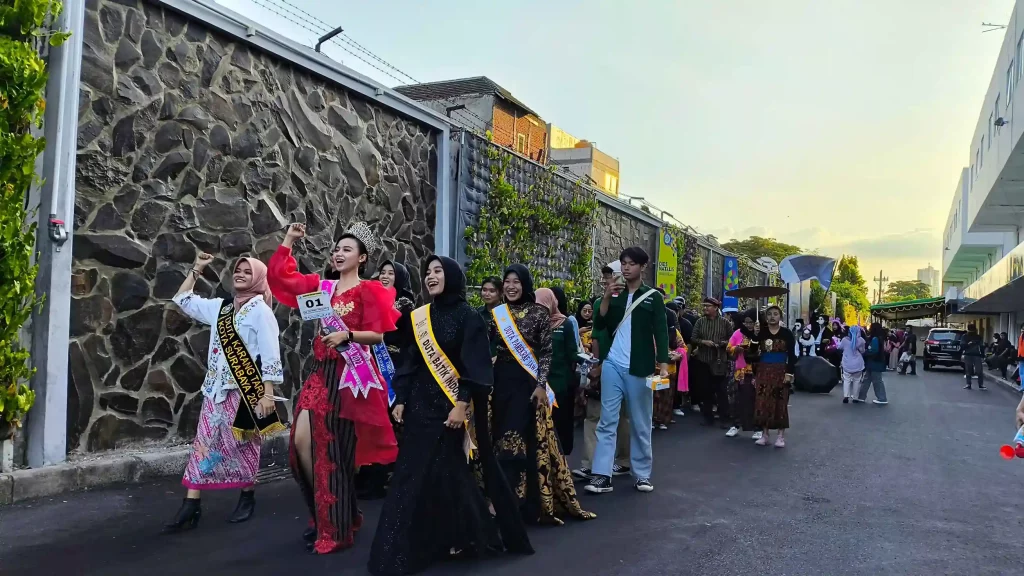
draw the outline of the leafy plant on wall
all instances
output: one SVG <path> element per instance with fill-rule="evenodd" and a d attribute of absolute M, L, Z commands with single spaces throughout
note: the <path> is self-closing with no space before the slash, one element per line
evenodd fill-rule
<path fill-rule="evenodd" d="M 35 401 L 35 393 L 26 386 L 34 371 L 29 365 L 29 352 L 20 344 L 20 332 L 36 305 L 35 282 L 38 268 L 33 262 L 36 225 L 27 223 L 30 215 L 24 204 L 30 186 L 39 182 L 34 170 L 36 160 L 45 148 L 45 139 L 32 135 L 32 128 L 40 128 L 45 109 L 44 92 L 47 80 L 46 62 L 38 55 L 42 40 L 54 46 L 61 44 L 68 34 L 51 34 L 44 27 L 62 11 L 61 3 L 49 0 L 17 0 L 0 6 L 0 94 L 0 428 L 15 430 L 20 427 L 24 416 Z"/>
<path fill-rule="evenodd" d="M 467 241 L 466 253 L 468 257 L 467 276 L 471 285 L 477 285 L 487 276 L 499 276 L 512 263 L 524 263 L 530 268 L 537 286 L 561 284 L 571 300 L 589 297 L 592 289 L 591 261 L 593 256 L 592 236 L 596 223 L 598 203 L 594 194 L 576 182 L 570 192 L 560 191 L 553 182 L 553 170 L 544 170 L 523 195 L 507 178 L 514 155 L 496 146 L 489 145 L 486 152 L 490 165 L 490 188 L 476 226 L 466 228 L 464 236 Z M 562 260 L 566 254 L 572 255 L 568 262 L 569 280 L 556 279 L 549 274 L 553 266 L 565 269 Z"/>
<path fill-rule="evenodd" d="M 677 287 L 679 294 L 684 297 L 689 307 L 694 307 L 702 300 L 704 291 L 705 269 L 698 244 L 695 238 L 686 234 L 683 229 L 674 226 L 669 228 L 675 237 L 675 247 L 677 258 Z"/>

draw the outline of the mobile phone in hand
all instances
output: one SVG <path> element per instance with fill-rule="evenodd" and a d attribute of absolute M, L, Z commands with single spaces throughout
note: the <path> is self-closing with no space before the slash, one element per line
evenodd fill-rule
<path fill-rule="evenodd" d="M 333 328 L 325 324 L 321 324 L 321 332 L 323 336 L 327 336 L 337 331 Z M 346 342 L 336 347 L 336 349 L 339 353 L 346 351 L 349 347 L 349 342 Z"/>

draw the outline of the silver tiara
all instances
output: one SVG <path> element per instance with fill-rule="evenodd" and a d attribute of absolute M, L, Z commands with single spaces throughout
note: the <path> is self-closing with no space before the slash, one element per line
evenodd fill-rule
<path fill-rule="evenodd" d="M 379 238 L 365 222 L 357 222 L 350 227 L 345 233 L 350 234 L 363 243 L 369 254 L 373 255 L 381 251 L 383 246 Z"/>

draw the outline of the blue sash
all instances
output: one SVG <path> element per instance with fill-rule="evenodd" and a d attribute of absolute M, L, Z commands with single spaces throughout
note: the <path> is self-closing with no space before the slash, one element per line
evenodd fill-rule
<path fill-rule="evenodd" d="M 373 345 L 371 349 L 378 367 L 385 381 L 389 402 L 389 406 L 393 405 L 396 397 L 391 385 L 393 377 L 395 373 L 395 368 L 386 346 L 383 342 Z"/>

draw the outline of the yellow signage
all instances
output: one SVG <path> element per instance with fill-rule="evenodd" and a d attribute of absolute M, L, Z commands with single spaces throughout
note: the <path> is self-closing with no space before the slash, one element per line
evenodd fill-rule
<path fill-rule="evenodd" d="M 677 255 L 674 245 L 675 239 L 672 233 L 668 229 L 662 228 L 659 233 L 659 243 L 658 260 L 656 280 L 657 286 L 665 290 L 667 299 L 674 299 L 677 295 L 677 288 L 676 284 L 677 274 Z"/>

